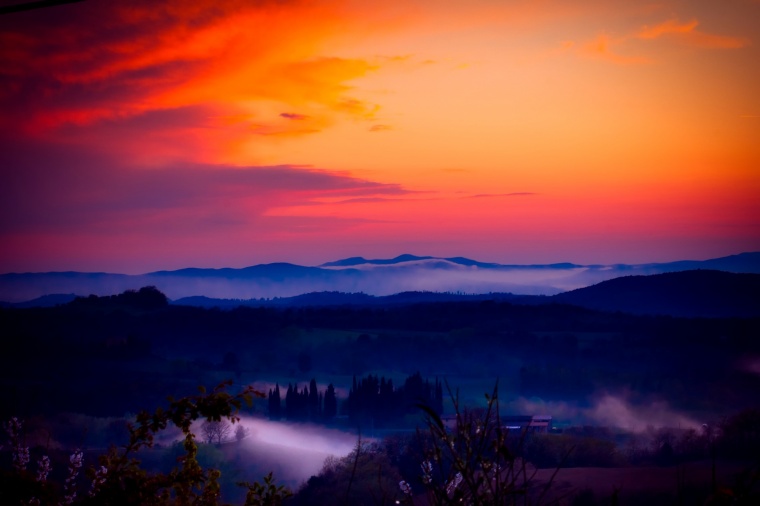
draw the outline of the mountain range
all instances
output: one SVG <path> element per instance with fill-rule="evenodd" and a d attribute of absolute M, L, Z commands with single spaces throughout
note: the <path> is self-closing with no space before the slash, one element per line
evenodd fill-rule
<path fill-rule="evenodd" d="M 621 277 L 670 273 L 697 269 L 760 274 L 760 251 L 701 261 L 681 261 L 668 263 L 596 265 L 582 265 L 570 263 L 518 265 L 479 262 L 468 258 L 403 255 L 390 259 L 369 259 L 354 257 L 310 267 L 286 263 L 261 264 L 239 269 L 229 268 L 213 269 L 191 268 L 134 275 L 78 272 L 10 273 L 0 275 L 0 300 L 15 304 L 48 305 L 70 300 L 74 295 L 108 295 L 145 286 L 154 286 L 174 300 L 190 297 L 241 300 L 293 297 L 316 292 L 339 292 L 379 297 L 409 292 L 435 292 L 453 294 L 483 294 L 492 293 L 551 296 Z"/>

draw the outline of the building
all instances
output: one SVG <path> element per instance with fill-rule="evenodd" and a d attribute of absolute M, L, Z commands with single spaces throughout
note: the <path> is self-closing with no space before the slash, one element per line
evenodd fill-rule
<path fill-rule="evenodd" d="M 501 416 L 501 424 L 502 428 L 512 431 L 525 431 L 533 433 L 547 433 L 551 431 L 552 427 L 552 417 L 547 415 L 511 415 L 507 416 Z M 448 430 L 452 430 L 456 428 L 456 414 L 449 414 L 447 415 L 442 415 L 441 419 L 444 425 Z"/>
<path fill-rule="evenodd" d="M 533 433 L 548 433 L 552 427 L 552 417 L 547 415 L 512 415 L 510 416 L 502 416 L 501 421 L 502 427 L 511 430 L 527 431 Z"/>

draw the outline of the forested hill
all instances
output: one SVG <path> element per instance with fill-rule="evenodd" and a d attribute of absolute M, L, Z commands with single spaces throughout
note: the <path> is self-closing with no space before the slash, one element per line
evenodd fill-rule
<path fill-rule="evenodd" d="M 213 308 L 231 309 L 240 306 L 259 307 L 291 307 L 350 306 L 389 306 L 419 303 L 452 302 L 501 301 L 521 305 L 534 305 L 558 303 L 568 304 L 601 311 L 685 317 L 760 317 L 760 274 L 741 274 L 710 270 L 687 271 L 643 276 L 625 276 L 554 296 L 521 296 L 508 293 L 473 294 L 422 292 L 406 292 L 390 296 L 373 296 L 361 293 L 317 292 L 294 297 L 243 300 L 217 299 L 202 297 L 193 297 L 176 300 L 173 304 Z"/>
<path fill-rule="evenodd" d="M 5 304 L 6 307 L 50 307 L 72 301 L 76 305 L 129 305 L 128 298 L 134 298 L 142 304 L 188 306 L 230 310 L 240 307 L 338 307 L 342 306 L 377 307 L 401 306 L 412 304 L 494 301 L 528 306 L 561 303 L 602 311 L 647 315 L 665 315 L 681 317 L 760 317 L 760 274 L 741 274 L 711 270 L 692 270 L 662 274 L 626 276 L 552 296 L 533 296 L 502 293 L 469 294 L 458 292 L 411 291 L 385 296 L 375 296 L 364 293 L 350 293 L 334 291 L 313 292 L 291 297 L 244 299 L 220 299 L 201 296 L 187 297 L 170 301 L 153 287 L 127 291 L 123 294 L 103 297 L 77 297 L 73 295 L 51 295 L 23 303 Z"/>
<path fill-rule="evenodd" d="M 634 314 L 666 315 L 688 317 L 760 317 L 760 274 L 740 274 L 711 270 L 693 270 L 646 276 L 626 276 L 602 282 L 592 286 L 563 293 L 550 298 L 555 301 L 603 311 L 617 311 Z"/>
<path fill-rule="evenodd" d="M 424 377 L 487 383 L 498 377 L 511 397 L 584 400 L 595 393 L 596 386 L 634 391 L 643 397 L 658 394 L 690 409 L 736 409 L 755 402 L 759 378 L 749 360 L 760 355 L 757 338 L 760 319 L 723 318 L 699 319 L 645 316 L 597 311 L 565 304 L 524 305 L 494 300 L 413 303 L 383 306 L 240 307 L 227 311 L 166 304 L 165 296 L 151 287 L 114 296 L 83 298 L 52 308 L 0 308 L 0 335 L 7 353 L 0 354 L 0 416 L 71 411 L 111 416 L 162 403 L 167 395 L 181 396 L 201 385 L 211 386 L 233 376 L 246 383 L 257 381 L 295 383 L 317 377 L 347 391 L 351 376 L 372 373 L 407 375 L 419 371 Z"/>
<path fill-rule="evenodd" d="M 393 306 L 419 303 L 481 301 L 507 301 L 519 304 L 536 304 L 548 299 L 543 296 L 525 296 L 506 293 L 469 294 L 446 292 L 415 291 L 403 292 L 392 295 L 382 296 L 375 296 L 362 293 L 349 293 L 333 291 L 313 292 L 291 297 L 282 297 L 241 300 L 242 299 L 218 299 L 201 296 L 187 297 L 172 301 L 172 305 L 181 305 L 210 308 L 231 309 L 242 306 L 247 307 L 325 307 L 346 305 L 351 306 Z"/>

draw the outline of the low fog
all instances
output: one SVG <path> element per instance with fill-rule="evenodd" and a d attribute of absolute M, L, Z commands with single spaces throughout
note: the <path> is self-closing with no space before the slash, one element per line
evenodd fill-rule
<path fill-rule="evenodd" d="M 272 470 L 279 481 L 297 486 L 322 469 L 325 459 L 330 456 L 341 457 L 351 452 L 357 443 L 357 434 L 313 424 L 278 422 L 255 417 L 243 416 L 240 422 L 248 434 L 240 443 L 230 434 L 230 440 L 222 445 L 234 450 L 236 462 L 253 476 L 266 470 Z M 501 415 L 551 415 L 556 423 L 573 426 L 586 425 L 619 429 L 632 433 L 643 434 L 662 428 L 699 429 L 706 420 L 697 420 L 670 407 L 668 402 L 662 400 L 643 405 L 637 405 L 629 401 L 625 395 L 604 394 L 599 396 L 590 406 L 583 406 L 571 401 L 543 401 L 539 399 L 519 398 L 502 404 Z M 201 439 L 199 424 L 194 429 Z M 363 441 L 369 440 L 362 436 Z"/>
<path fill-rule="evenodd" d="M 350 453 L 357 443 L 357 434 L 313 424 L 279 422 L 244 415 L 239 423 L 246 429 L 246 437 L 238 442 L 231 431 L 228 441 L 217 447 L 241 470 L 244 475 L 254 480 L 272 470 L 278 482 L 296 488 L 321 470 L 326 458 L 330 456 L 341 457 Z M 502 404 L 501 415 L 551 415 L 556 423 L 573 426 L 588 425 L 613 429 L 620 429 L 649 438 L 653 430 L 662 428 L 699 429 L 704 421 L 695 419 L 671 408 L 667 402 L 659 401 L 644 405 L 635 405 L 622 395 L 601 395 L 589 406 L 584 407 L 574 402 L 519 398 Z M 193 431 L 202 439 L 199 421 Z M 178 438 L 179 434 L 174 433 L 173 437 Z M 362 441 L 369 441 L 362 436 Z"/>
<path fill-rule="evenodd" d="M 155 286 L 172 300 L 192 296 L 202 296 L 224 299 L 251 299 L 295 296 L 306 293 L 325 291 L 335 291 L 383 296 L 408 291 L 454 292 L 475 293 L 508 292 L 520 295 L 550 295 L 587 286 L 623 275 L 650 273 L 627 266 L 559 267 L 532 266 L 487 268 L 437 261 L 433 262 L 406 262 L 398 264 L 358 268 L 320 268 L 302 267 L 285 264 L 257 266 L 249 269 L 189 269 L 182 271 L 148 273 L 140 275 L 67 273 L 0 274 L 0 301 L 15 303 L 28 301 L 47 294 L 108 295 L 151 285 Z"/>
<path fill-rule="evenodd" d="M 635 404 L 629 401 L 626 395 L 606 394 L 598 395 L 588 407 L 572 401 L 545 401 L 540 399 L 520 397 L 504 405 L 503 412 L 531 415 L 550 415 L 554 420 L 575 425 L 588 425 L 621 429 L 632 432 L 643 432 L 650 428 L 660 428 L 665 427 L 687 429 L 701 427 L 706 420 L 698 421 L 687 415 L 671 408 L 667 401 L 657 400 L 644 405 Z"/>
<path fill-rule="evenodd" d="M 271 470 L 279 482 L 297 486 L 320 471 L 326 458 L 330 456 L 342 457 L 350 453 L 357 443 L 357 435 L 352 433 L 311 424 L 278 422 L 244 415 L 239 422 L 246 430 L 246 437 L 240 442 L 234 439 L 233 433 L 229 436 L 233 439 L 222 445 L 234 448 L 235 459 L 246 471 L 246 475 L 258 479 L 257 472 L 262 475 Z M 196 435 L 201 439 L 200 423 L 196 423 L 193 429 Z"/>

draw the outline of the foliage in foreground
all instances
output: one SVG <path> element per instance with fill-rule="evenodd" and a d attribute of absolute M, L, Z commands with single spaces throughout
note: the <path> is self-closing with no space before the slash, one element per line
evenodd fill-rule
<path fill-rule="evenodd" d="M 542 504 L 559 467 L 545 485 L 535 481 L 536 468 L 529 469 L 525 460 L 517 456 L 528 432 L 524 432 L 517 437 L 510 437 L 509 430 L 502 425 L 499 411 L 498 382 L 490 395 L 486 394 L 487 406 L 481 410 L 469 410 L 460 408 L 458 396 L 448 389 L 454 408 L 454 426 L 449 428 L 435 411 L 424 405 L 419 406 L 427 415 L 425 458 L 421 465 L 422 474 L 421 479 L 429 504 L 438 506 L 467 504 L 472 506 L 534 504 Z M 414 505 L 413 489 L 409 483 L 402 482 L 401 487 L 405 494 L 405 504 Z"/>
<path fill-rule="evenodd" d="M 342 458 L 328 457 L 318 475 L 311 477 L 301 488 L 293 499 L 294 506 L 304 506 L 341 505 L 362 506 L 399 504 L 402 494 L 398 486 L 401 476 L 379 444 L 375 443 L 365 443 L 360 437 L 352 452 Z"/>
<path fill-rule="evenodd" d="M 449 392 L 456 413 L 445 422 L 434 407 L 417 404 L 427 415 L 427 427 L 418 430 L 415 436 L 399 438 L 389 437 L 381 443 L 359 443 L 349 455 L 340 459 L 328 459 L 320 473 L 310 478 L 294 497 L 296 506 L 348 505 L 352 506 L 404 504 L 411 506 L 424 504 L 432 506 L 457 505 L 485 506 L 550 504 L 559 502 L 559 498 L 545 497 L 553 481 L 539 482 L 535 479 L 536 470 L 518 456 L 527 433 L 511 434 L 502 426 L 499 414 L 497 388 L 487 397 L 487 408 L 474 410 L 460 409 L 457 396 Z"/>
<path fill-rule="evenodd" d="M 450 392 L 455 414 L 445 420 L 431 407 L 419 405 L 427 416 L 427 427 L 418 431 L 414 443 L 396 444 L 402 441 L 390 438 L 381 445 L 357 443 L 355 450 L 346 457 L 328 459 L 321 473 L 311 479 L 291 501 L 296 505 L 342 504 L 348 506 L 395 504 L 443 506 L 465 504 L 476 506 L 556 504 L 597 504 L 589 494 L 559 497 L 552 490 L 553 475 L 548 481 L 537 482 L 535 469 L 524 461 L 526 434 L 512 435 L 502 426 L 496 386 L 484 409 L 461 409 L 456 396 Z M 209 505 L 221 505 L 220 470 L 199 465 L 197 445 L 190 426 L 196 420 L 210 427 L 239 422 L 238 414 L 242 405 L 264 395 L 248 387 L 234 396 L 226 392 L 231 382 L 225 382 L 210 392 L 170 401 L 168 408 L 139 414 L 129 428 L 129 441 L 121 450 L 114 448 L 100 458 L 99 465 L 88 469 L 86 486 L 82 478 L 83 452 L 76 450 L 63 466 L 45 456 L 34 460 L 22 442 L 22 422 L 13 418 L 5 427 L 10 437 L 13 470 L 0 473 L 0 504 Z M 721 437 L 712 442 L 713 456 L 716 448 L 726 455 L 743 455 L 746 448 L 758 448 L 757 430 L 760 412 L 752 410 L 733 417 L 722 424 Z M 155 435 L 170 425 L 176 426 L 184 436 L 176 466 L 169 472 L 150 472 L 137 458 L 139 450 L 153 446 Z M 760 467 L 754 465 L 731 488 L 717 487 L 714 478 L 707 504 L 757 504 Z M 292 494 L 276 484 L 270 472 L 260 483 L 239 483 L 246 491 L 245 506 L 277 506 L 283 504 Z M 205 439 L 218 442 L 223 439 L 207 434 Z M 557 469 L 567 463 L 568 448 Z M 678 498 L 688 497 L 679 489 Z M 414 461 L 409 473 L 408 460 Z M 617 501 L 617 491 L 611 501 Z"/>
<path fill-rule="evenodd" d="M 6 428 L 9 435 L 13 453 L 14 467 L 12 471 L 3 475 L 0 490 L 0 503 L 5 504 L 87 504 L 110 505 L 187 505 L 208 506 L 221 504 L 219 480 L 221 472 L 213 468 L 204 469 L 197 460 L 198 448 L 191 426 L 194 421 L 201 420 L 212 423 L 228 419 L 232 424 L 239 422 L 238 412 L 244 404 L 250 405 L 255 397 L 264 397 L 264 394 L 249 387 L 234 395 L 227 392 L 228 380 L 207 393 L 203 388 L 198 395 L 169 401 L 168 409 L 159 408 L 153 413 L 141 412 L 129 427 L 129 441 L 121 450 L 113 447 L 100 458 L 99 467 L 87 470 L 92 485 L 87 493 L 77 490 L 78 476 L 83 463 L 83 453 L 77 449 L 69 459 L 68 472 L 63 486 L 48 480 L 50 461 L 45 456 L 40 460 L 36 474 L 27 469 L 29 462 L 29 449 L 22 446 L 20 438 L 21 424 L 13 418 Z M 184 454 L 177 459 L 178 465 L 168 472 L 147 472 L 135 456 L 139 450 L 153 447 L 156 434 L 171 424 L 182 430 Z M 247 489 L 245 506 L 277 506 L 291 494 L 284 487 L 275 485 L 271 472 L 262 483 L 239 483 Z"/>

